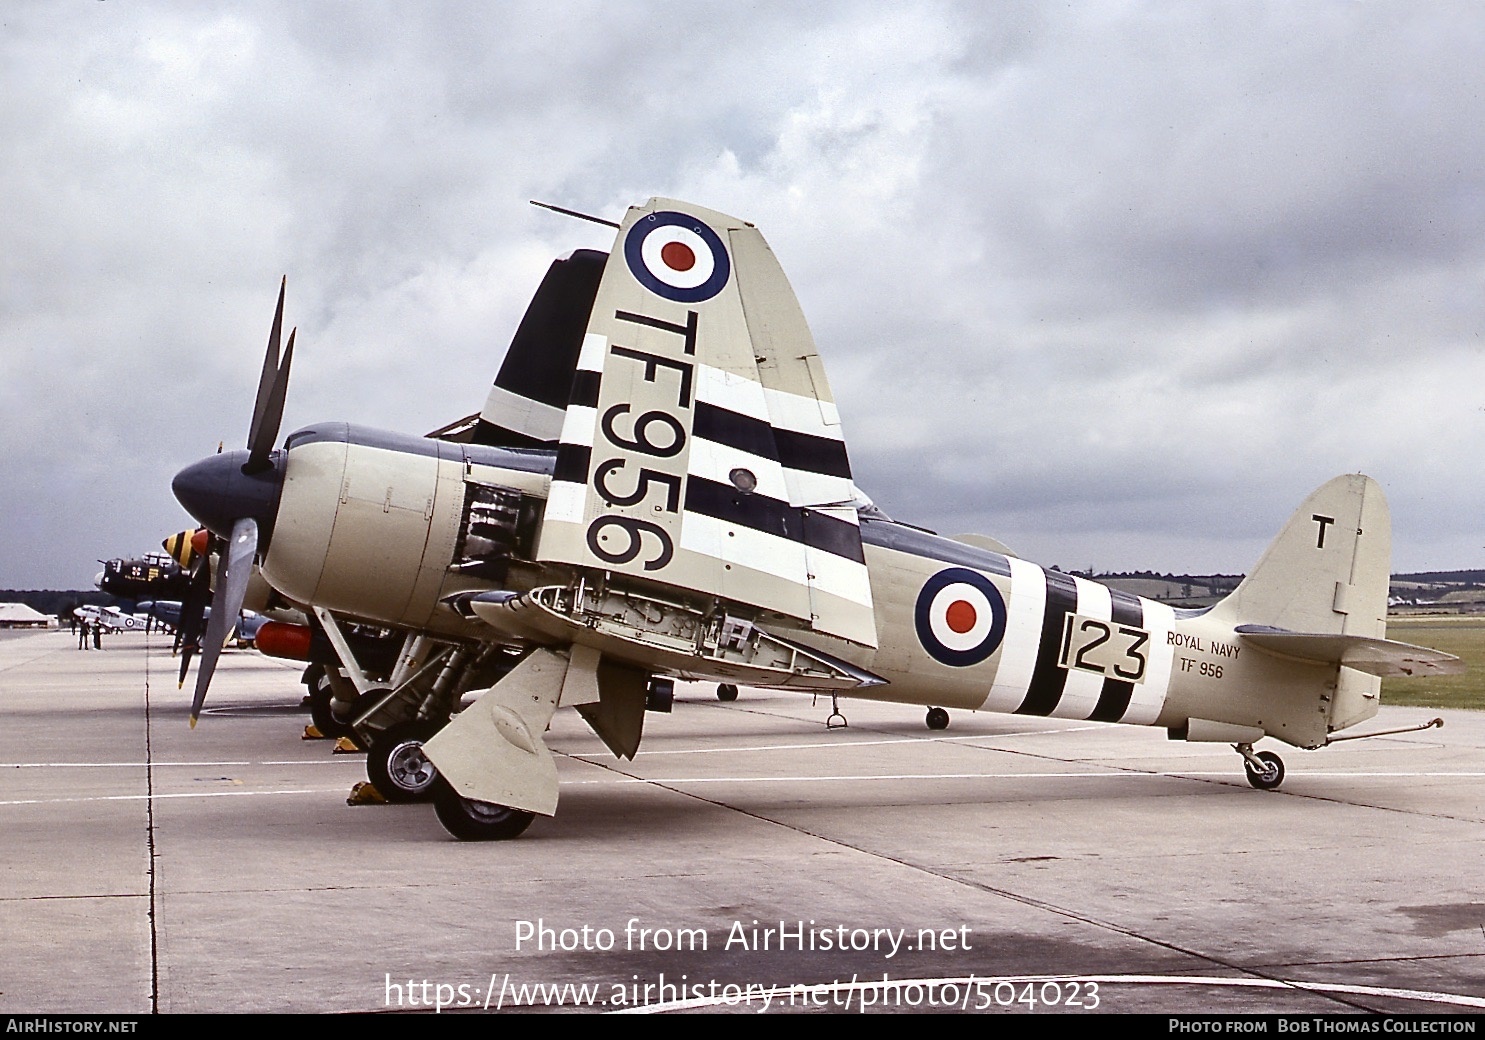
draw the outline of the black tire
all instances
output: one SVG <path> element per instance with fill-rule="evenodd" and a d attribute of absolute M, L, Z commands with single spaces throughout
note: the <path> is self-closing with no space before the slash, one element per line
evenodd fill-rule
<path fill-rule="evenodd" d="M 929 730 L 946 730 L 950 723 L 950 717 L 947 711 L 939 707 L 930 707 L 926 713 L 925 724 Z"/>
<path fill-rule="evenodd" d="M 438 777 L 437 771 L 421 752 L 421 745 L 443 728 L 430 720 L 412 720 L 394 724 L 377 734 L 370 747 L 367 762 L 367 778 L 389 802 L 404 803 L 431 800 L 434 785 Z"/>
<path fill-rule="evenodd" d="M 301 702 L 301 707 L 307 710 L 311 707 L 313 694 L 317 684 L 324 671 L 324 666 L 318 664 L 310 663 L 304 670 L 301 676 L 301 682 L 305 687 L 305 693 Z"/>
<path fill-rule="evenodd" d="M 434 784 L 433 797 L 435 812 L 440 822 L 449 833 L 460 840 L 471 841 L 510 840 L 520 836 L 535 818 L 533 813 L 508 807 L 466 799 L 459 795 L 449 783 L 440 778 Z"/>
<path fill-rule="evenodd" d="M 1273 790 L 1278 788 L 1283 781 L 1285 774 L 1285 768 L 1281 758 L 1275 753 L 1264 751 L 1256 753 L 1256 757 L 1265 765 L 1263 769 L 1256 769 L 1248 759 L 1244 759 L 1245 772 L 1250 785 L 1259 790 Z"/>
<path fill-rule="evenodd" d="M 717 688 L 717 697 L 720 702 L 732 702 L 737 700 L 738 696 L 738 687 L 733 684 L 719 684 Z"/>
<path fill-rule="evenodd" d="M 316 729 L 326 738 L 335 738 L 353 735 L 349 722 L 350 715 L 345 716 L 344 721 L 337 716 L 332 707 L 332 699 L 333 695 L 328 678 L 321 674 L 310 694 L 310 709 L 312 721 Z"/>

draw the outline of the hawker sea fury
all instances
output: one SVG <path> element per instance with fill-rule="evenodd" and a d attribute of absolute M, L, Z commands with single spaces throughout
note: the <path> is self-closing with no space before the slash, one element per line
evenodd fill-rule
<path fill-rule="evenodd" d="M 511 838 L 558 805 L 557 770 L 542 737 L 555 709 L 573 705 L 618 755 L 636 752 L 647 702 L 663 701 L 675 677 L 931 705 L 933 711 L 982 710 L 1162 727 L 1175 739 L 1232 743 L 1254 787 L 1276 788 L 1284 776 L 1279 756 L 1252 747 L 1262 737 L 1316 749 L 1377 712 L 1380 676 L 1455 669 L 1455 658 L 1384 638 L 1390 543 L 1388 512 L 1378 484 L 1359 474 L 1332 479 L 1306 500 L 1244 582 L 1226 600 L 1205 611 L 1178 610 L 991 550 L 988 539 L 950 540 L 889 519 L 855 488 L 835 405 L 802 312 L 774 255 L 752 225 L 696 206 L 658 198 L 626 214 L 610 257 L 592 262 L 596 281 L 576 299 L 552 348 L 575 360 L 563 401 L 506 401 L 496 426 L 528 423 L 532 447 L 447 443 L 331 423 L 302 428 L 273 450 L 286 372 L 272 339 L 248 451 L 211 457 L 180 473 L 174 486 L 182 504 L 227 542 L 227 582 L 257 554 L 265 577 L 287 598 L 311 606 L 325 637 L 341 647 L 340 623 L 350 618 L 406 632 L 409 655 L 387 687 L 363 692 L 357 712 L 365 720 L 397 704 L 405 719 L 441 724 L 452 703 L 430 680 L 408 697 L 412 676 L 449 673 L 449 683 L 468 689 L 475 660 L 499 680 L 422 746 L 441 775 L 433 797 L 440 821 L 459 838 Z"/>

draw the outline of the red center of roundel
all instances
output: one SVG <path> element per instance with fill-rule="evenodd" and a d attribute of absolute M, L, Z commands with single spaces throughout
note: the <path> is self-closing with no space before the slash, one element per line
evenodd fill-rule
<path fill-rule="evenodd" d="M 684 272 L 689 270 L 696 264 L 696 257 L 694 251 L 684 243 L 677 241 L 670 241 L 663 246 L 660 253 L 662 261 L 673 270 Z"/>
<path fill-rule="evenodd" d="M 949 628 L 957 634 L 964 634 L 973 628 L 977 619 L 977 613 L 973 605 L 964 600 L 955 600 L 947 609 L 945 619 Z"/>

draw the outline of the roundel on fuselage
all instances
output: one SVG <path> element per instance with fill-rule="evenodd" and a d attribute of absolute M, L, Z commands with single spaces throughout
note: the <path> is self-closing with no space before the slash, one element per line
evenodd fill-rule
<path fill-rule="evenodd" d="M 693 216 L 671 211 L 662 211 L 641 217 L 627 232 L 624 244 L 625 261 L 632 274 L 646 289 L 666 299 L 682 303 L 701 303 L 717 295 L 725 286 L 730 275 L 730 260 L 721 238 L 707 225 Z"/>
<path fill-rule="evenodd" d="M 925 583 L 918 596 L 915 609 L 915 630 L 921 645 L 935 660 L 950 666 L 965 667 L 980 663 L 992 655 L 1002 642 L 1006 627 L 1006 606 L 1000 591 L 984 574 L 963 568 L 949 568 L 937 573 Z"/>

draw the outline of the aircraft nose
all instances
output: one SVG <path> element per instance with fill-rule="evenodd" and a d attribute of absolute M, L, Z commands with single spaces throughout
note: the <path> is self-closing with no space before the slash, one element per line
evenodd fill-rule
<path fill-rule="evenodd" d="M 260 550 L 268 544 L 281 497 L 286 459 L 283 451 L 274 451 L 270 456 L 270 465 L 256 473 L 243 473 L 243 467 L 249 457 L 248 451 L 233 451 L 209 456 L 181 470 L 172 481 L 172 489 L 178 501 L 200 523 L 223 538 L 230 538 L 234 522 L 244 518 L 253 518 L 258 524 Z"/>

